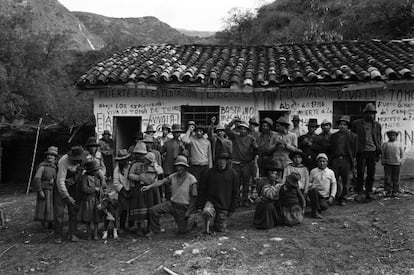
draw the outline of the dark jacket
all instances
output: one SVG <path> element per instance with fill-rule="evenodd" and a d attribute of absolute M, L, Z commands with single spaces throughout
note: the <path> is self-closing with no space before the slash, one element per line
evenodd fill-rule
<path fill-rule="evenodd" d="M 357 154 L 362 153 L 364 150 L 366 138 L 365 128 L 364 130 L 365 119 L 363 118 L 361 119 L 354 120 L 351 127 L 351 131 L 358 135 L 358 139 Z M 377 155 L 381 155 L 382 153 L 381 144 L 382 146 L 382 139 L 381 126 L 377 121 L 373 121 L 373 125 L 372 130 L 373 141 L 376 147 L 376 151 Z"/>
<path fill-rule="evenodd" d="M 347 157 L 347 158 L 350 162 L 352 168 L 354 158 L 356 157 L 357 152 L 358 140 L 358 136 L 354 133 L 350 131 L 339 131 L 331 135 L 331 150 L 330 161 L 331 161 L 337 157 Z M 343 148 L 345 152 L 338 152 L 339 148 Z M 339 145 L 343 142 L 344 142 L 343 147 Z M 341 138 L 344 137 L 343 139 Z"/>

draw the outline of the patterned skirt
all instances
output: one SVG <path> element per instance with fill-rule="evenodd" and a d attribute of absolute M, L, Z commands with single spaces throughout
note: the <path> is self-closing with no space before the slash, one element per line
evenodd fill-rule
<path fill-rule="evenodd" d="M 40 199 L 39 195 L 37 195 L 35 211 L 34 218 L 35 221 L 48 222 L 53 222 L 54 218 L 53 203 L 53 190 L 46 189 L 42 189 L 45 195 L 45 199 Z"/>
<path fill-rule="evenodd" d="M 151 207 L 160 203 L 161 201 L 159 192 L 159 188 L 153 188 L 147 191 L 143 192 L 141 190 L 141 185 L 136 184 L 136 186 L 130 191 L 129 206 L 129 221 L 140 221 L 149 220 L 149 211 Z"/>
<path fill-rule="evenodd" d="M 95 194 L 89 196 L 80 202 L 79 216 L 78 219 L 80 222 L 91 223 L 99 223 L 102 219 L 102 212 L 98 210 L 99 199 L 97 198 Z"/>

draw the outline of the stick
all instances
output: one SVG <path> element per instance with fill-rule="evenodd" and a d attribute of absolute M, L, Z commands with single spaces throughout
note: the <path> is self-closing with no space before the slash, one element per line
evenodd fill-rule
<path fill-rule="evenodd" d="M 175 273 L 175 272 L 171 270 L 166 267 L 163 267 L 163 270 L 169 274 L 172 275 L 178 275 L 178 273 Z"/>
<path fill-rule="evenodd" d="M 12 248 L 16 246 L 16 244 L 13 245 L 9 247 L 0 254 L 0 258 L 4 255 Z"/>
<path fill-rule="evenodd" d="M 26 195 L 30 194 L 29 193 L 31 180 L 32 177 L 35 160 L 36 153 L 37 149 L 38 142 L 40 130 L 40 127 L 43 119 L 41 118 L 40 117 L 37 130 L 35 144 L 34 149 L 33 156 L 30 173 L 27 186 Z"/>
<path fill-rule="evenodd" d="M 137 259 L 143 255 L 149 252 L 150 251 L 152 250 L 150 249 L 149 249 L 145 251 L 139 255 L 127 261 L 125 261 L 125 263 L 130 264 Z"/>

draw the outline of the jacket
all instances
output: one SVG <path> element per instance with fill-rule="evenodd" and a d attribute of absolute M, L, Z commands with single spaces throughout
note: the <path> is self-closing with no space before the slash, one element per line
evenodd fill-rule
<path fill-rule="evenodd" d="M 352 122 L 351 131 L 355 133 L 358 137 L 357 154 L 362 153 L 364 150 L 366 137 L 365 128 L 364 130 L 365 119 L 361 118 L 363 119 L 358 119 Z M 377 121 L 373 121 L 372 133 L 373 137 L 373 141 L 376 147 L 376 151 L 377 155 L 381 155 L 382 153 L 381 144 L 382 146 L 382 139 L 381 126 Z"/>

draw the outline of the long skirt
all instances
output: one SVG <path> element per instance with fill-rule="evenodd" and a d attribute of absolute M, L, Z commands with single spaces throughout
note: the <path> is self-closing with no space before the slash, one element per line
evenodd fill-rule
<path fill-rule="evenodd" d="M 46 189 L 42 189 L 45 195 L 45 199 L 40 199 L 39 195 L 37 195 L 35 211 L 34 218 L 35 221 L 48 222 L 52 222 L 54 221 L 53 200 L 53 190 Z"/>
<path fill-rule="evenodd" d="M 147 191 L 143 192 L 141 190 L 141 185 L 137 185 L 130 191 L 129 208 L 129 221 L 142 221 L 149 220 L 149 211 L 151 207 L 160 203 L 161 201 L 159 192 L 159 188 L 153 188 Z"/>
<path fill-rule="evenodd" d="M 283 224 L 291 226 L 293 225 L 300 224 L 303 220 L 303 211 L 300 205 L 292 205 L 288 206 L 282 206 L 281 209 L 282 214 L 283 218 Z"/>
<path fill-rule="evenodd" d="M 280 211 L 280 207 L 279 207 L 277 202 L 268 200 L 269 201 L 262 201 L 257 204 L 254 215 L 254 222 L 253 220 L 254 226 L 258 229 L 269 229 L 278 225 L 282 224 L 282 217 Z"/>
<path fill-rule="evenodd" d="M 102 219 L 102 212 L 98 210 L 98 206 L 99 200 L 95 194 L 93 194 L 82 200 L 81 200 L 78 220 L 82 222 L 89 223 L 99 223 Z"/>

